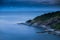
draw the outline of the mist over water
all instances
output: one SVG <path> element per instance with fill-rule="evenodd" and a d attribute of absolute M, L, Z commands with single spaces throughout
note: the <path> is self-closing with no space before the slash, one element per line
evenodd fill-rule
<path fill-rule="evenodd" d="M 24 22 L 27 20 L 32 19 L 37 16 L 50 12 L 56 11 L 60 11 L 60 7 L 58 6 L 53 6 L 55 7 L 50 6 L 48 7 L 0 7 L 0 24 L 1 22 L 4 23 L 17 23 L 21 22 L 19 23 Z"/>
<path fill-rule="evenodd" d="M 40 31 L 44 31 L 42 29 L 31 27 L 24 25 L 17 25 L 17 23 L 23 23 L 30 19 L 32 19 L 36 17 L 37 16 L 50 12 L 56 11 L 60 11 L 60 7 L 58 6 L 53 6 L 55 7 L 49 6 L 50 7 L 44 6 L 46 7 L 0 7 L 0 40 L 60 40 L 60 37 L 58 36 L 53 35 L 45 33 L 43 34 L 36 34 L 36 32 Z"/>

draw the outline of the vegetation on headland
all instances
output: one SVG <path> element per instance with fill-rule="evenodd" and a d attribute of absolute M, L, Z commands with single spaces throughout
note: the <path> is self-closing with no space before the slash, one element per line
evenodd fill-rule
<path fill-rule="evenodd" d="M 33 25 L 35 23 L 37 23 L 39 25 L 44 24 L 42 25 L 51 26 L 51 28 L 58 30 L 60 30 L 60 11 L 55 11 L 57 12 L 46 13 L 40 16 L 38 16 L 31 20 L 29 20 L 25 23 L 30 23 L 28 24 Z"/>
<path fill-rule="evenodd" d="M 57 30 L 60 30 L 60 23 L 55 23 L 57 24 L 52 24 L 51 27 Z"/>

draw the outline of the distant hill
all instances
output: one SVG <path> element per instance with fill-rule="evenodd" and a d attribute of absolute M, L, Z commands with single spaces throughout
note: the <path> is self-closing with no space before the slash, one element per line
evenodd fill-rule
<path fill-rule="evenodd" d="M 56 11 L 56 12 L 47 13 L 40 16 L 38 16 L 31 20 L 29 20 L 25 23 L 29 23 L 30 25 L 34 25 L 33 24 L 37 25 L 41 25 L 42 24 L 48 26 L 52 26 L 50 27 L 58 30 L 59 29 L 60 31 L 60 11 Z M 35 24 L 35 23 L 36 23 L 37 24 Z"/>

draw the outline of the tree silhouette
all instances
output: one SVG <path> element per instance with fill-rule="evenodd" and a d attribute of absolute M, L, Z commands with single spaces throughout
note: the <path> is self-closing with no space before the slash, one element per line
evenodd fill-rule
<path fill-rule="evenodd" d="M 25 22 L 28 23 L 29 23 L 33 20 L 29 20 L 27 21 Z"/>

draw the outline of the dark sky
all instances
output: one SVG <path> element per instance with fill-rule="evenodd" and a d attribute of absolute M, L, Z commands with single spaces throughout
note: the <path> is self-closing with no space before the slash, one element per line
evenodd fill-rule
<path fill-rule="evenodd" d="M 6 1 L 31 1 L 40 2 L 44 2 L 55 3 L 60 3 L 60 0 L 3 0 Z"/>
<path fill-rule="evenodd" d="M 39 3 L 50 4 L 60 4 L 60 0 L 3 0 L 3 1 L 7 2 L 16 1 L 31 1 Z M 1 0 L 0 0 L 0 1 L 1 1 Z"/>

